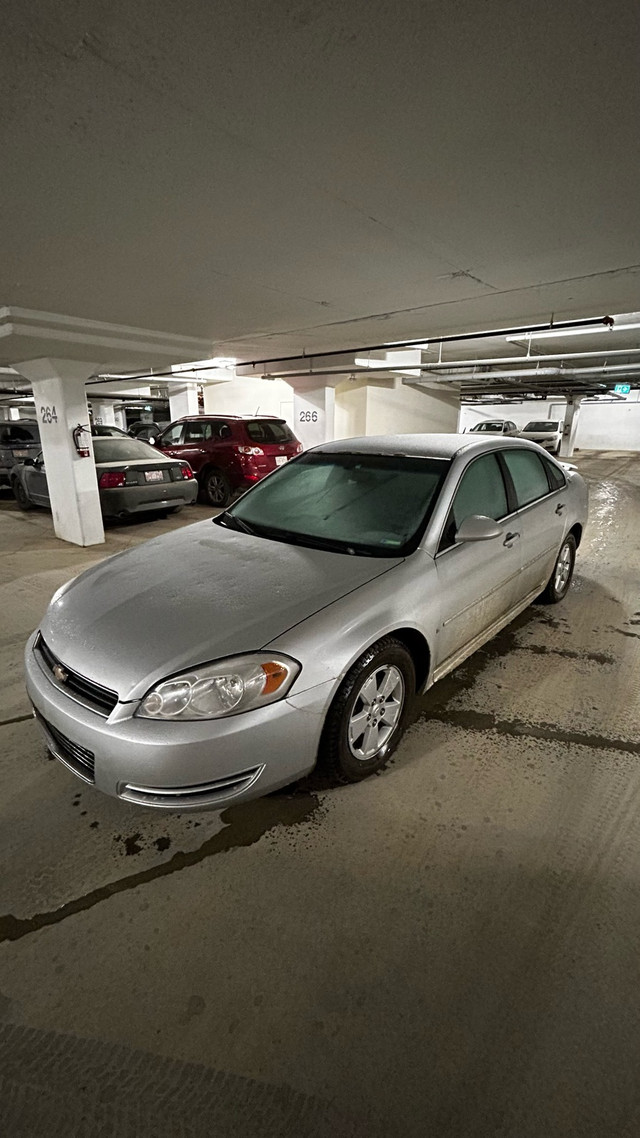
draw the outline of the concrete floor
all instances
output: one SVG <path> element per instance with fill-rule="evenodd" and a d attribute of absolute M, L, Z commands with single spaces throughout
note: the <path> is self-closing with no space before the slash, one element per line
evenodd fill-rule
<path fill-rule="evenodd" d="M 556 608 L 535 607 L 422 700 L 421 713 L 386 773 L 357 786 L 329 791 L 304 786 L 225 813 L 167 818 L 101 797 L 46 757 L 20 682 L 22 646 L 58 585 L 86 566 L 141 539 L 208 514 L 201 506 L 174 519 L 110 529 L 105 548 L 80 551 L 55 540 L 47 514 L 19 514 L 8 499 L 0 503 L 3 677 L 0 764 L 0 1091 L 5 1133 L 79 1135 L 337 1135 L 620 1138 L 640 1135 L 640 679 L 640 455 L 592 454 L 578 460 L 592 487 L 591 521 L 568 599 Z"/>

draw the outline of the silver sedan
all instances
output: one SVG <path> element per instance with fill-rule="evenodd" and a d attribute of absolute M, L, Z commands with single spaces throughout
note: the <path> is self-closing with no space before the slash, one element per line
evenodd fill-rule
<path fill-rule="evenodd" d="M 60 589 L 26 648 L 26 679 L 31 702 L 51 752 L 85 782 L 126 801 L 167 809 L 215 808 L 272 791 L 308 773 L 319 761 L 338 781 L 356 781 L 382 768 L 399 742 L 416 696 L 453 669 L 539 596 L 553 604 L 566 596 L 587 517 L 587 490 L 579 473 L 561 465 L 534 444 L 520 440 L 458 435 L 409 435 L 336 441 L 307 452 L 269 476 L 218 517 L 162 536 L 93 568 Z"/>

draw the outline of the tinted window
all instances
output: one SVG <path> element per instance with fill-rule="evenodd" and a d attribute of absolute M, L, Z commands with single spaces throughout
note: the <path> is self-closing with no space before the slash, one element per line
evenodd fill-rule
<path fill-rule="evenodd" d="M 232 524 L 235 516 L 258 534 L 347 552 L 387 556 L 408 552 L 416 546 L 430 516 L 449 463 L 441 460 L 384 455 L 310 453 L 281 469 L 248 492 L 226 515 Z"/>
<path fill-rule="evenodd" d="M 164 457 L 157 453 L 156 449 L 148 444 L 131 438 L 103 437 L 96 437 L 93 442 L 95 459 L 96 463 L 127 462 L 144 460 L 151 461 Z"/>
<path fill-rule="evenodd" d="M 503 452 L 504 459 L 514 484 L 518 506 L 524 506 L 540 498 L 549 493 L 549 485 L 542 459 L 536 454 L 531 451 L 523 449 L 521 450 L 511 450 Z"/>
<path fill-rule="evenodd" d="M 562 488 L 566 485 L 566 480 L 563 471 L 557 466 L 546 458 L 542 458 L 543 463 L 551 486 L 554 490 Z"/>
<path fill-rule="evenodd" d="M 440 545 L 440 549 L 447 548 L 455 543 L 455 534 L 464 520 L 471 515 L 481 515 L 497 520 L 507 515 L 509 511 L 505 484 L 497 457 L 492 452 L 473 461 L 464 473 L 457 489 Z"/>
<path fill-rule="evenodd" d="M 19 443 L 39 441 L 39 429 L 38 425 L 35 421 L 33 424 L 15 423 L 11 423 L 3 424 L 0 430 L 0 443 L 11 446 Z"/>
<path fill-rule="evenodd" d="M 204 420 L 193 420 L 184 424 L 184 433 L 182 443 L 201 442 L 210 440 L 212 436 L 212 426 L 211 422 Z"/>
<path fill-rule="evenodd" d="M 488 421 L 479 424 L 473 429 L 479 431 L 485 431 L 493 433 L 501 433 L 503 428 L 502 421 Z"/>
<path fill-rule="evenodd" d="M 250 439 L 254 442 L 259 442 L 269 444 L 282 444 L 292 441 L 293 436 L 285 421 L 281 420 L 255 420 L 245 423 L 247 433 Z"/>
<path fill-rule="evenodd" d="M 164 433 L 160 435 L 157 441 L 160 447 L 168 447 L 180 444 L 185 423 L 179 422 L 168 428 Z"/>
<path fill-rule="evenodd" d="M 546 431 L 553 432 L 557 431 L 559 424 L 557 421 L 530 421 L 523 430 L 530 432 L 542 432 Z"/>

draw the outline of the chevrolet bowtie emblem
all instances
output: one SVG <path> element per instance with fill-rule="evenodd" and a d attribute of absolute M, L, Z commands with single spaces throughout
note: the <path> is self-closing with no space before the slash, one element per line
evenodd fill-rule
<path fill-rule="evenodd" d="M 53 668 L 53 673 L 57 680 L 61 683 L 65 683 L 69 679 L 68 674 L 65 670 L 60 664 L 56 663 Z"/>

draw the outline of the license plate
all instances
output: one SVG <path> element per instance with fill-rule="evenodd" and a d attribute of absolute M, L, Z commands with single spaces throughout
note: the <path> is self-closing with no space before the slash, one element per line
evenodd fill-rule
<path fill-rule="evenodd" d="M 29 457 L 29 450 L 13 450 L 13 457 L 16 459 L 23 459 Z"/>
<path fill-rule="evenodd" d="M 148 471 L 145 471 L 145 480 L 148 482 L 155 482 L 164 480 L 164 474 L 163 470 L 152 470 Z"/>
<path fill-rule="evenodd" d="M 276 465 L 279 466 L 283 465 L 288 461 L 288 457 L 286 456 L 276 456 L 275 461 Z"/>

